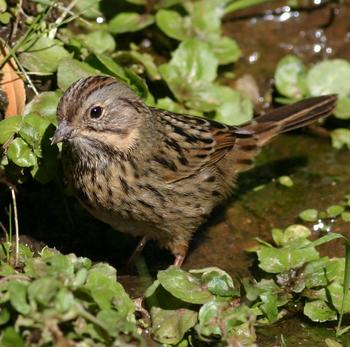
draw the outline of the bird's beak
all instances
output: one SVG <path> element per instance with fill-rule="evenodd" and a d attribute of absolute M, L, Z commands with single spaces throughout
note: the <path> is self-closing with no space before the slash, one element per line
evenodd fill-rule
<path fill-rule="evenodd" d="M 67 140 L 71 138 L 73 130 L 73 128 L 64 120 L 62 121 L 61 121 L 58 127 L 55 132 L 53 138 L 52 136 L 51 144 L 56 144 L 63 141 L 63 140 Z"/>

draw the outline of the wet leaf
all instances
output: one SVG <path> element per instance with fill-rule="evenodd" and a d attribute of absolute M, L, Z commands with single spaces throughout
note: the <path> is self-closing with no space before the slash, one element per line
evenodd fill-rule
<path fill-rule="evenodd" d="M 307 77 L 307 82 L 309 90 L 312 96 L 316 96 L 335 93 L 342 97 L 350 95 L 350 64 L 348 61 L 341 59 L 334 59 L 332 60 L 327 60 L 319 63 L 309 70 Z"/>
<path fill-rule="evenodd" d="M 211 82 L 216 78 L 218 62 L 212 51 L 207 44 L 195 39 L 187 39 L 180 44 L 176 51 L 175 51 L 171 60 L 168 64 L 164 64 L 159 67 L 160 73 L 165 80 L 176 97 L 180 100 L 186 100 L 191 99 L 196 90 L 202 85 L 207 85 L 207 82 Z"/>
<path fill-rule="evenodd" d="M 334 114 L 336 118 L 343 119 L 349 119 L 350 117 L 350 98 L 348 97 L 342 97 L 338 99 L 336 107 L 334 111 Z"/>
<path fill-rule="evenodd" d="M 20 116 L 16 116 L 0 121 L 0 144 L 4 144 L 5 143 L 20 130 L 21 125 L 22 121 L 22 117 Z"/>
<path fill-rule="evenodd" d="M 152 24 L 154 20 L 153 16 L 149 15 L 141 15 L 137 13 L 129 12 L 124 12 L 117 15 L 109 21 L 108 26 L 109 31 L 114 34 L 118 34 L 128 32 L 134 32 L 143 29 L 148 26 Z"/>
<path fill-rule="evenodd" d="M 337 319 L 337 312 L 331 309 L 327 304 L 327 303 L 322 300 L 314 300 L 316 301 L 307 302 L 304 307 L 304 314 L 308 317 L 313 321 L 319 322 L 323 322 L 335 320 Z"/>
<path fill-rule="evenodd" d="M 339 128 L 331 132 L 332 146 L 337 149 L 340 149 L 345 146 L 346 147 L 349 149 L 350 149 L 350 130 L 348 129 L 343 128 Z"/>
<path fill-rule="evenodd" d="M 257 253 L 259 261 L 259 267 L 265 271 L 271 273 L 281 273 L 289 270 L 293 268 L 297 268 L 312 260 L 318 259 L 319 255 L 314 247 L 300 248 L 302 249 L 285 247 L 281 248 L 277 248 L 271 247 L 261 246 Z"/>
<path fill-rule="evenodd" d="M 17 138 L 12 141 L 8 147 L 7 151 L 7 155 L 9 159 L 17 165 L 21 167 L 29 167 L 33 166 L 37 164 L 37 160 L 36 157 L 31 149 L 27 143 L 21 138 Z"/>
<path fill-rule="evenodd" d="M 61 41 L 57 40 L 53 40 L 45 36 L 35 36 L 28 42 L 24 46 L 23 51 L 20 55 L 20 60 L 24 67 L 32 73 L 52 73 L 56 71 L 61 60 L 67 58 L 71 56 L 65 49 Z"/>
<path fill-rule="evenodd" d="M 157 341 L 161 343 L 168 344 L 176 344 L 181 341 L 185 333 L 196 324 L 197 320 L 197 312 L 183 308 L 178 310 L 164 310 L 158 307 L 152 307 L 151 311 L 152 323 L 152 333 Z"/>
<path fill-rule="evenodd" d="M 74 82 L 81 78 L 84 78 L 93 75 L 97 75 L 102 74 L 97 70 L 85 63 L 77 60 L 68 58 L 69 59 L 63 59 L 58 66 L 57 75 L 57 83 L 59 88 L 64 91 Z"/>
<path fill-rule="evenodd" d="M 278 63 L 274 78 L 275 80 L 276 87 L 279 93 L 290 98 L 295 99 L 301 99 L 306 93 L 305 87 L 306 79 L 306 69 L 302 61 L 294 55 L 289 55 L 285 57 Z"/>
<path fill-rule="evenodd" d="M 185 271 L 171 265 L 167 270 L 159 271 L 157 278 L 163 287 L 170 293 L 175 297 L 182 300 L 186 302 L 197 304 L 202 304 L 212 299 L 212 294 L 201 283 L 200 279 L 190 274 Z"/>
<path fill-rule="evenodd" d="M 299 215 L 299 216 L 303 221 L 308 222 L 313 222 L 317 221 L 318 217 L 318 211 L 315 209 L 309 209 L 302 211 Z"/>

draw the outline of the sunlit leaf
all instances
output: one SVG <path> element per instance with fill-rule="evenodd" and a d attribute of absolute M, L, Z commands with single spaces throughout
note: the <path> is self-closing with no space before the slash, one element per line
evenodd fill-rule
<path fill-rule="evenodd" d="M 309 90 L 312 96 L 316 96 L 335 93 L 342 97 L 350 95 L 350 64 L 348 61 L 341 59 L 334 59 L 320 62 L 310 69 L 307 75 L 307 82 Z"/>
<path fill-rule="evenodd" d="M 8 147 L 7 151 L 7 155 L 9 159 L 17 165 L 21 167 L 30 167 L 36 165 L 37 161 L 36 157 L 31 149 L 27 143 L 21 138 L 17 138 L 12 141 Z"/>

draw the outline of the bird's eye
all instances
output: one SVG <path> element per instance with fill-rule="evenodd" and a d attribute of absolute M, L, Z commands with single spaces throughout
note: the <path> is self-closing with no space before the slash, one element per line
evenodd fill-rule
<path fill-rule="evenodd" d="M 102 114 L 103 108 L 99 106 L 97 106 L 93 107 L 90 111 L 90 117 L 94 119 L 95 119 L 99 118 Z"/>

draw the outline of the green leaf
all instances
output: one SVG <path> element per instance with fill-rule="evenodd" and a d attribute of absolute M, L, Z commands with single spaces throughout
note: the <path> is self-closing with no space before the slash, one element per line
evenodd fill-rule
<path fill-rule="evenodd" d="M 211 267 L 198 270 L 191 270 L 190 272 L 194 274 L 202 274 L 201 280 L 203 284 L 205 284 L 210 292 L 215 295 L 222 296 L 239 296 L 239 292 L 235 288 L 231 276 L 226 272 L 216 267 Z"/>
<path fill-rule="evenodd" d="M 285 245 L 292 242 L 301 240 L 306 239 L 311 235 L 311 231 L 307 227 L 303 225 L 295 224 L 296 225 L 291 225 L 286 228 L 284 232 L 283 239 L 283 244 Z"/>
<path fill-rule="evenodd" d="M 261 303 L 260 308 L 264 313 L 267 317 L 270 322 L 272 323 L 276 321 L 278 317 L 277 297 L 276 294 L 274 294 L 270 292 L 267 292 L 260 295 L 261 301 L 262 299 L 262 305 Z"/>
<path fill-rule="evenodd" d="M 116 46 L 115 40 L 111 34 L 103 30 L 99 30 L 92 32 L 82 36 L 87 47 L 93 52 L 97 54 L 107 53 L 108 52 L 112 52 L 115 50 Z"/>
<path fill-rule="evenodd" d="M 350 149 L 350 130 L 348 129 L 343 128 L 339 128 L 331 132 L 332 146 L 337 149 L 341 149 L 344 146 Z"/>
<path fill-rule="evenodd" d="M 68 58 L 69 59 L 63 59 L 58 66 L 57 75 L 57 83 L 59 88 L 64 91 L 74 82 L 81 78 L 84 78 L 93 75 L 97 75 L 102 74 L 97 70 L 85 63 L 77 60 Z"/>
<path fill-rule="evenodd" d="M 315 209 L 308 209 L 303 211 L 299 214 L 299 218 L 306 222 L 313 222 L 317 221 L 318 217 L 318 211 Z"/>
<path fill-rule="evenodd" d="M 10 139 L 13 135 L 19 131 L 21 124 L 22 120 L 22 116 L 13 116 L 0 121 L 0 144 L 3 144 Z"/>
<path fill-rule="evenodd" d="M 75 299 L 73 293 L 66 288 L 61 288 L 58 292 L 57 297 L 56 295 L 55 305 L 56 309 L 61 312 L 64 313 L 72 309 L 75 303 Z"/>
<path fill-rule="evenodd" d="M 350 212 L 343 212 L 341 215 L 342 220 L 345 222 L 350 222 Z"/>
<path fill-rule="evenodd" d="M 226 124 L 233 125 L 239 125 L 246 122 L 250 121 L 253 117 L 253 105 L 250 99 L 245 95 L 240 92 L 236 91 L 224 86 L 220 86 L 217 90 L 219 93 L 219 105 L 216 110 L 215 120 Z"/>
<path fill-rule="evenodd" d="M 308 317 L 313 321 L 318 322 L 323 322 L 335 320 L 337 319 L 337 312 L 329 307 L 327 303 L 322 300 L 317 300 L 309 302 L 305 304 L 303 312 Z"/>
<path fill-rule="evenodd" d="M 187 39 L 181 43 L 174 53 L 170 63 L 161 65 L 159 68 L 161 74 L 178 100 L 190 100 L 195 91 L 202 85 L 206 85 L 206 82 L 211 82 L 216 78 L 218 62 L 208 44 L 195 39 Z"/>
<path fill-rule="evenodd" d="M 32 113 L 36 113 L 43 117 L 56 117 L 57 105 L 60 97 L 63 94 L 59 91 L 49 92 L 43 92 L 33 98 L 31 102 L 26 105 L 24 113 L 26 115 Z"/>
<path fill-rule="evenodd" d="M 299 267 L 312 260 L 318 259 L 319 255 L 314 247 L 296 248 L 290 248 L 286 247 L 280 248 L 261 246 L 257 253 L 259 261 L 259 267 L 265 271 L 271 273 L 281 273 L 288 270 Z"/>
<path fill-rule="evenodd" d="M 278 182 L 282 185 L 289 188 L 293 186 L 294 184 L 294 183 L 290 176 L 281 176 L 278 178 Z"/>
<path fill-rule="evenodd" d="M 11 304 L 17 312 L 18 312 L 25 315 L 29 313 L 30 311 L 30 307 L 27 300 L 27 289 L 29 284 L 28 282 L 20 281 L 16 280 L 18 281 L 10 281 L 8 289 L 9 287 L 10 300 Z"/>
<path fill-rule="evenodd" d="M 95 301 L 101 309 L 110 309 L 116 307 L 125 318 L 130 318 L 134 310 L 134 305 L 132 301 L 126 293 L 123 288 L 121 284 L 114 279 L 110 278 L 108 274 L 105 274 L 96 269 L 89 272 L 86 283 L 84 287 L 89 290 L 91 296 Z"/>
<path fill-rule="evenodd" d="M 25 51 L 20 54 L 20 60 L 24 67 L 32 73 L 52 73 L 56 71 L 60 61 L 65 58 L 69 58 L 71 55 L 63 47 L 61 41 L 51 39 L 45 36 L 41 36 L 32 38 L 31 35 L 31 40 L 25 43 L 23 50 Z"/>
<path fill-rule="evenodd" d="M 226 304 L 214 300 L 205 304 L 200 308 L 198 317 L 199 321 L 199 326 L 197 326 L 197 330 L 201 336 L 222 336 L 222 331 L 218 322 L 218 317 L 222 311 Z"/>
<path fill-rule="evenodd" d="M 326 211 L 327 213 L 327 217 L 330 218 L 334 218 L 340 215 L 344 212 L 344 207 L 340 205 L 333 205 L 329 207 L 328 207 Z"/>
<path fill-rule="evenodd" d="M 202 304 L 211 300 L 213 296 L 207 289 L 203 287 L 200 280 L 196 277 L 174 266 L 170 266 L 167 270 L 159 271 L 157 277 L 162 286 L 170 293 L 175 297 L 183 301 L 196 304 Z"/>
<path fill-rule="evenodd" d="M 158 307 L 151 307 L 152 329 L 152 333 L 156 341 L 165 344 L 176 344 L 180 342 L 187 331 L 195 325 L 197 321 L 197 312 L 187 309 L 183 308 L 176 310 L 164 310 Z"/>
<path fill-rule="evenodd" d="M 29 286 L 28 289 L 28 296 L 30 300 L 34 300 L 43 305 L 48 306 L 55 296 L 62 285 L 54 278 L 48 277 L 45 277 L 34 280 Z"/>
<path fill-rule="evenodd" d="M 212 48 L 215 55 L 219 62 L 219 64 L 226 64 L 230 63 L 235 62 L 241 57 L 242 53 L 236 41 L 228 37 L 219 37 L 214 40 L 209 42 Z"/>
<path fill-rule="evenodd" d="M 348 97 L 340 97 L 337 102 L 334 112 L 335 117 L 341 119 L 349 119 L 350 117 L 350 98 Z"/>
<path fill-rule="evenodd" d="M 7 155 L 9 159 L 17 165 L 21 167 L 29 167 L 33 166 L 37 164 L 37 160 L 36 157 L 31 149 L 27 143 L 21 138 L 17 138 L 12 141 L 8 147 L 7 151 Z"/>
<path fill-rule="evenodd" d="M 153 16 L 147 15 L 141 15 L 137 13 L 128 12 L 124 12 L 119 14 L 112 18 L 108 24 L 108 30 L 114 34 L 118 34 L 128 32 L 134 32 L 143 29 L 148 26 L 152 24 L 154 20 Z"/>
<path fill-rule="evenodd" d="M 75 6 L 84 17 L 93 19 L 98 17 L 102 15 L 99 9 L 99 4 L 101 0 L 78 0 L 75 2 Z"/>
<path fill-rule="evenodd" d="M 341 59 L 335 59 L 333 60 L 327 60 L 319 63 L 309 70 L 307 77 L 307 82 L 309 90 L 312 96 L 316 96 L 335 93 L 342 97 L 350 95 L 350 65 L 348 61 Z"/>
<path fill-rule="evenodd" d="M 1 337 L 0 343 L 2 347 L 24 347 L 25 345 L 24 341 L 19 333 L 12 327 L 7 327 L 4 331 Z"/>
<path fill-rule="evenodd" d="M 157 26 L 168 36 L 175 39 L 182 41 L 189 37 L 191 32 L 191 25 L 189 17 L 182 17 L 177 11 L 160 9 L 157 13 L 155 18 Z"/>
<path fill-rule="evenodd" d="M 300 99 L 306 94 L 305 85 L 306 73 L 306 69 L 304 65 L 300 59 L 293 55 L 289 55 L 285 57 L 278 63 L 274 78 L 275 80 L 276 87 L 279 93 L 289 98 L 296 99 Z"/>

